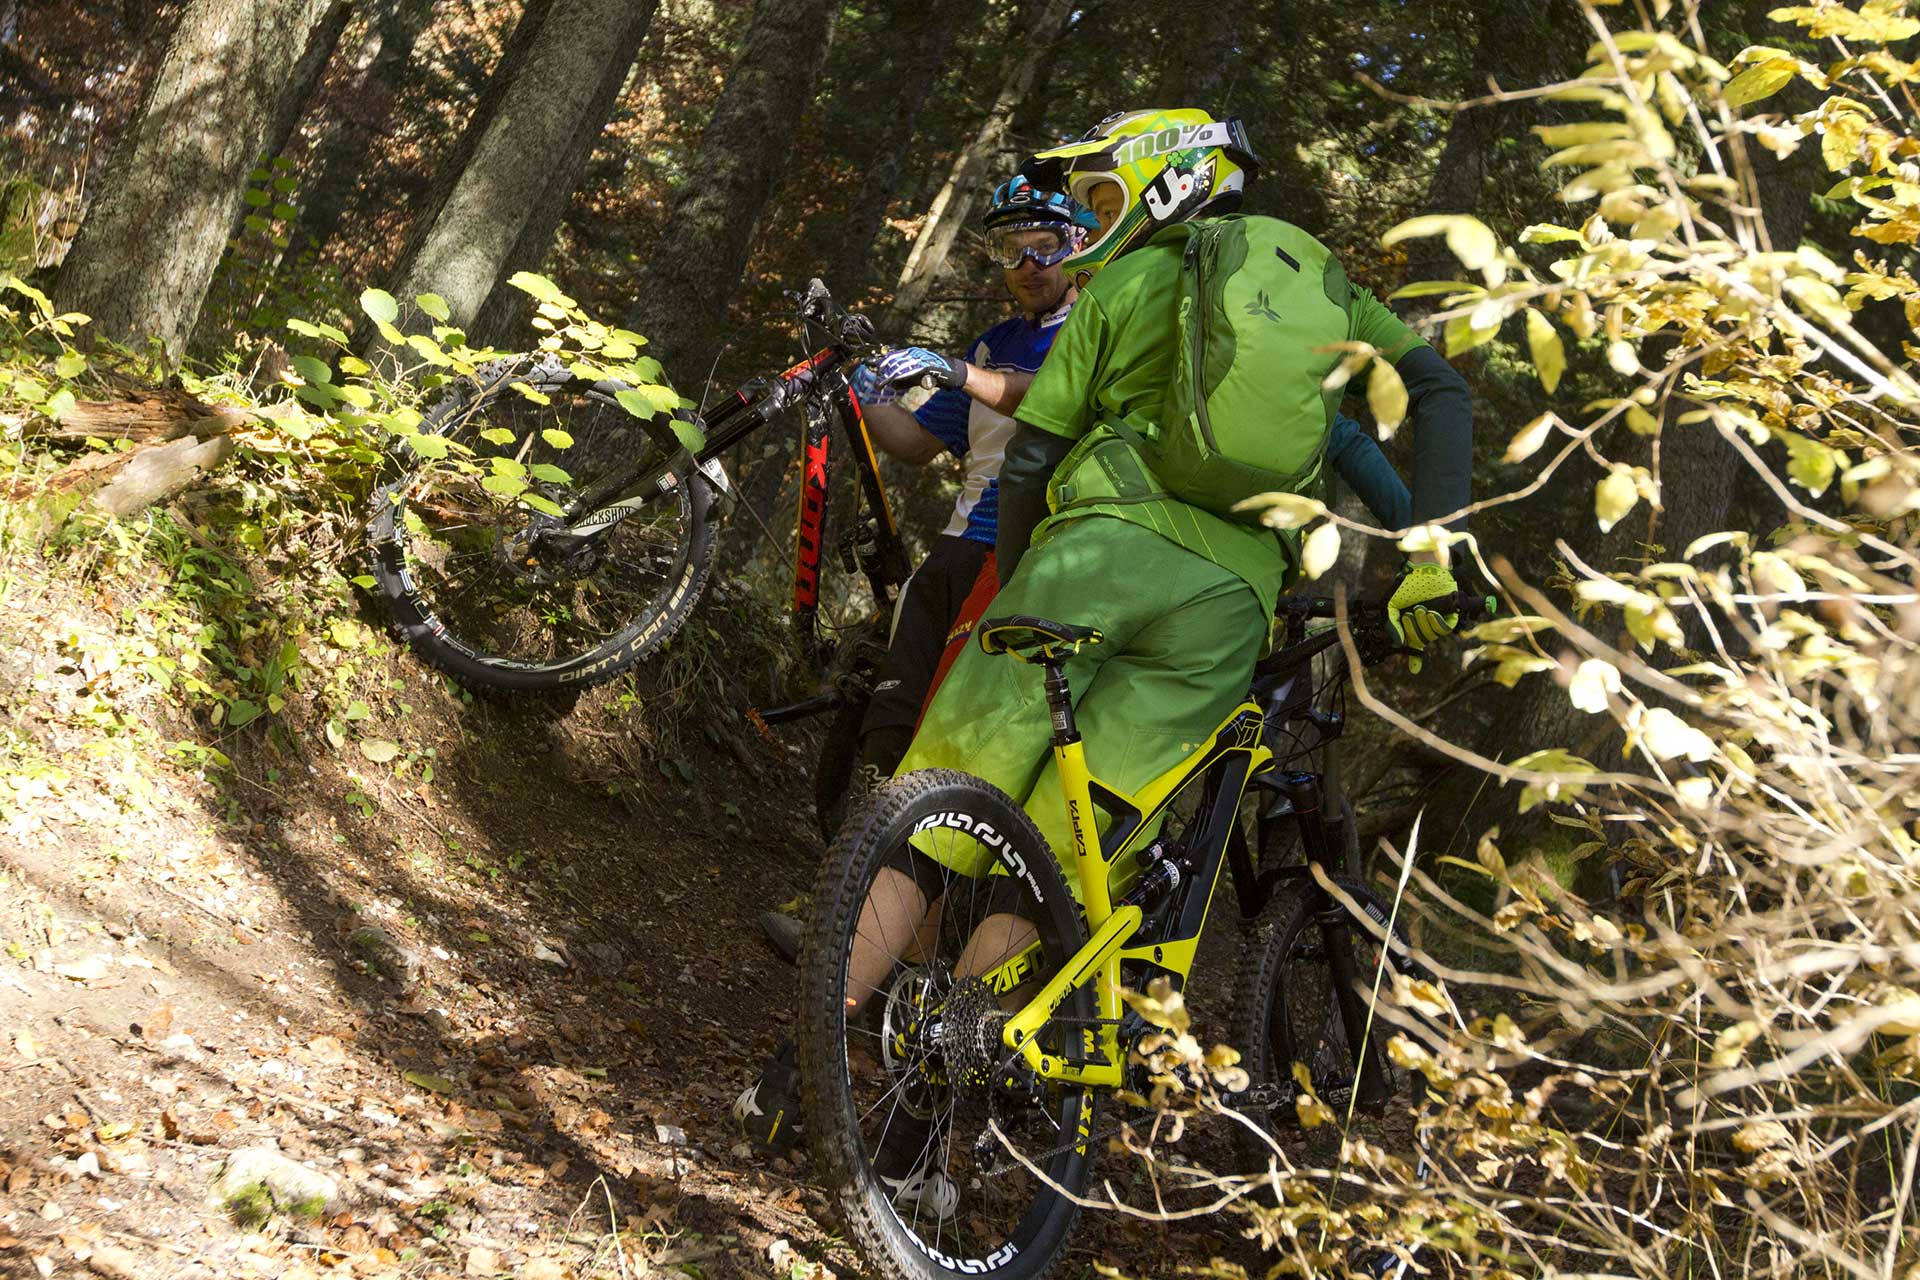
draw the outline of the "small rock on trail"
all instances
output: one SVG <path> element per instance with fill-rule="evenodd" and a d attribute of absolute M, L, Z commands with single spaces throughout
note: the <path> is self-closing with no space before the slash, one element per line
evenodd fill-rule
<path fill-rule="evenodd" d="M 236 1152 L 229 1157 L 210 1193 L 214 1201 L 225 1205 L 256 1187 L 265 1187 L 276 1209 L 315 1213 L 337 1204 L 340 1194 L 338 1185 L 332 1177 L 309 1168 L 277 1152 L 263 1148 L 251 1148 Z"/>

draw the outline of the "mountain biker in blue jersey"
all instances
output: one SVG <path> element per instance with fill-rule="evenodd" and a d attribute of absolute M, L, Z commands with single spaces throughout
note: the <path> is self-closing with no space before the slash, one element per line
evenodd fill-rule
<path fill-rule="evenodd" d="M 1021 313 L 983 332 L 959 359 L 915 347 L 892 351 L 856 376 L 856 386 L 874 442 L 907 463 L 926 463 L 947 452 L 961 459 L 966 474 L 953 515 L 907 586 L 870 706 L 860 729 L 862 774 L 870 783 L 891 776 L 907 746 L 953 618 L 991 556 L 997 532 L 997 477 L 1004 448 L 1014 429 L 1013 414 L 1077 296 L 1058 266 L 1096 225 L 1091 214 L 1061 194 L 1039 190 L 1017 175 L 994 190 L 981 223 L 989 251 Z M 932 397 L 911 413 L 890 400 L 902 390 L 929 383 L 937 387 Z"/>
<path fill-rule="evenodd" d="M 1020 312 L 985 331 L 967 347 L 965 358 L 944 356 L 919 346 L 895 350 L 855 371 L 854 384 L 872 440 L 881 450 L 906 463 L 925 465 L 946 454 L 960 459 L 965 475 L 952 516 L 909 581 L 902 595 L 868 709 L 859 727 L 859 772 L 868 787 L 892 775 L 909 742 L 961 607 L 983 578 L 991 591 L 998 510 L 998 470 L 1016 410 L 1077 296 L 1058 264 L 1078 248 L 1096 224 L 1090 212 L 1058 193 L 1039 190 L 1017 174 L 993 190 L 980 225 L 990 254 Z M 761 915 L 761 926 L 776 949 L 790 961 L 798 951 L 800 926 L 793 918 L 769 910 Z M 937 389 L 911 412 L 896 400 L 905 391 L 931 384 Z"/>

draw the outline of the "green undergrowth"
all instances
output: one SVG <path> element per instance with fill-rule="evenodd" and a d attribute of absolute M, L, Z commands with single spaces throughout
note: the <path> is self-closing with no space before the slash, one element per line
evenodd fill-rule
<path fill-rule="evenodd" d="M 420 359 L 398 379 L 386 379 L 348 352 L 348 335 L 332 325 L 291 324 L 284 374 L 263 384 L 242 367 L 238 350 L 210 369 L 180 371 L 171 383 L 206 404 L 270 412 L 234 433 L 236 448 L 228 463 L 180 496 L 120 520 L 49 488 L 49 478 L 83 460 L 134 446 L 105 439 L 53 439 L 47 432 L 85 401 L 114 401 L 164 385 L 159 370 L 133 353 L 106 345 L 78 348 L 84 317 L 58 315 L 44 295 L 15 277 L 0 277 L 0 527 L 0 779 L 0 830 L 38 802 L 59 801 L 82 772 L 110 780 L 122 806 L 139 807 L 165 767 L 229 776 L 242 756 L 271 784 L 283 763 L 316 750 L 338 757 L 370 818 L 376 777 L 415 789 L 435 783 L 436 733 L 418 722 L 423 693 L 457 708 L 475 699 L 399 649 L 372 594 L 363 530 L 370 490 L 391 449 L 436 444 L 417 435 L 419 397 L 493 353 L 471 351 L 443 324 L 402 344 Z M 701 738 L 723 710 L 758 702 L 775 673 L 793 666 L 785 628 L 770 608 L 722 579 L 675 642 L 573 713 L 625 729 L 607 790 L 695 785 Z M 561 345 L 584 338 L 605 351 L 615 331 L 594 328 L 555 290 L 543 295 Z M 392 300 L 370 292 L 365 309 L 391 335 Z M 647 387 L 630 344 L 616 371 Z"/>

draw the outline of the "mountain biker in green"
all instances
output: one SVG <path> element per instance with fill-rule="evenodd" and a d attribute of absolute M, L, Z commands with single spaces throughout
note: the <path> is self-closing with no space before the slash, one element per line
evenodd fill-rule
<path fill-rule="evenodd" d="M 1232 210 L 1256 162 L 1232 122 L 1217 122 L 1198 110 L 1136 112 L 1112 117 L 1081 142 L 1035 158 L 1063 171 L 1069 190 L 1092 204 L 1103 234 L 1066 264 L 1084 294 L 1024 402 L 1003 469 L 998 556 L 1005 585 L 994 609 L 1099 627 L 1107 641 L 1075 658 L 1076 713 L 1094 774 L 1128 790 L 1167 770 L 1205 738 L 1244 693 L 1255 661 L 1267 646 L 1274 603 L 1296 568 L 1290 547 L 1275 531 L 1235 521 L 1176 499 L 1061 502 L 1062 494 L 1088 488 L 1085 444 L 1120 440 L 1105 423 L 1115 420 L 1150 434 L 1178 359 L 1172 304 L 1182 286 L 1180 245 L 1153 241 L 1163 227 Z M 983 777 L 1028 806 L 1041 832 L 1056 850 L 1070 846 L 1059 787 L 1046 778 L 1049 729 L 1040 683 L 1020 666 L 969 651 L 955 665 L 929 707 L 900 771 L 949 766 Z M 1408 387 L 1416 446 L 1411 522 L 1442 520 L 1467 506 L 1471 472 L 1471 417 L 1466 382 L 1370 294 L 1340 278 L 1353 336 L 1383 352 Z M 1390 599 L 1390 618 L 1404 645 L 1417 651 L 1458 621 L 1420 606 L 1458 590 L 1444 564 L 1410 565 Z M 1142 156 L 1125 142 L 1181 129 L 1215 143 Z"/>
<path fill-rule="evenodd" d="M 1231 212 L 1257 163 L 1237 124 L 1194 110 L 1128 112 L 1110 117 L 1079 143 L 1040 153 L 1022 171 L 1059 183 L 1096 211 L 1102 234 L 1065 264 L 1083 294 L 1022 404 L 1001 472 L 1002 508 L 997 553 L 1004 583 L 993 610 L 1096 627 L 1105 638 L 1067 663 L 1089 769 L 1109 785 L 1132 792 L 1195 751 L 1246 692 L 1257 658 L 1268 648 L 1276 600 L 1298 567 L 1291 543 L 1276 531 L 1233 519 L 1166 494 L 1136 443 L 1162 434 L 1156 419 L 1182 367 L 1183 231 L 1160 235 L 1180 222 Z M 1051 726 L 1038 673 L 970 647 L 955 663 L 927 709 L 899 772 L 948 767 L 985 779 L 1023 804 L 1056 855 L 1071 848 L 1070 829 L 1049 749 Z M 1465 381 L 1330 259 L 1324 296 L 1344 313 L 1347 339 L 1371 344 L 1401 377 L 1410 397 L 1417 455 L 1410 517 L 1416 524 L 1445 519 L 1468 505 L 1471 473 L 1471 407 Z M 875 875 L 847 962 L 848 998 L 859 1002 L 887 980 L 892 957 L 869 938 L 914 935 L 951 872 L 983 875 L 991 857 L 914 850 Z M 1389 620 L 1404 646 L 1416 651 L 1453 628 L 1458 616 L 1424 606 L 1456 596 L 1457 584 L 1444 563 L 1426 562 L 1405 569 L 1389 601 Z M 875 1169 L 902 1168 L 898 1182 L 944 1213 L 959 1195 L 940 1167 L 938 1134 L 931 1126 L 893 1125 L 882 1140 Z M 980 922 L 959 961 L 960 972 L 984 972 L 1037 937 L 1028 921 L 1004 909 Z"/>
<path fill-rule="evenodd" d="M 1294 567 L 1288 547 L 1273 531 L 1249 527 L 1171 498 L 1071 505 L 1058 500 L 1080 475 L 1055 472 L 1079 439 L 1094 437 L 1097 414 L 1155 413 L 1176 365 L 1171 320 L 1179 288 L 1180 256 L 1156 249 L 1109 276 L 1094 274 L 1178 221 L 1228 211 L 1254 162 L 1243 145 L 1212 145 L 1183 154 L 1112 163 L 1109 142 L 1184 126 L 1212 136 L 1229 130 L 1199 111 L 1114 116 L 1083 143 L 1067 176 L 1095 203 L 1103 234 L 1066 263 L 1077 283 L 1090 284 L 1018 413 L 1020 424 L 1002 472 L 1003 502 L 999 544 L 1006 584 L 994 611 L 1032 614 L 1097 626 L 1108 641 L 1075 659 L 1077 708 L 1091 768 L 1129 791 L 1174 765 L 1207 737 L 1248 687 L 1254 661 L 1267 644 L 1275 600 Z M 1039 683 L 969 647 L 935 694 L 900 770 L 951 766 L 987 779 L 1027 805 L 1053 849 L 1070 847 L 1058 786 L 1045 780 L 1050 727 Z M 1338 300 L 1355 318 L 1355 335 L 1388 354 L 1412 395 L 1420 471 L 1408 513 L 1414 520 L 1448 514 L 1464 506 L 1472 437 L 1464 382 L 1364 290 Z M 877 876 L 857 933 L 868 936 L 914 932 L 940 888 L 942 870 L 918 852 Z M 885 1141 L 875 1171 L 923 1208 L 948 1213 L 958 1192 L 928 1157 L 929 1143 L 904 1132 Z M 1407 573 L 1395 591 L 1391 614 L 1404 642 L 1415 648 L 1449 629 L 1453 620 L 1418 605 L 1455 592 L 1445 567 L 1426 564 Z M 1026 945 L 1034 935 L 1025 920 L 1005 913 L 983 921 L 962 962 L 977 970 Z M 848 990 L 871 992 L 885 977 L 890 957 L 857 941 L 849 959 Z M 1336 460 L 1352 457 L 1351 442 L 1335 435 Z M 1041 524 L 1051 494 L 1059 508 Z"/>

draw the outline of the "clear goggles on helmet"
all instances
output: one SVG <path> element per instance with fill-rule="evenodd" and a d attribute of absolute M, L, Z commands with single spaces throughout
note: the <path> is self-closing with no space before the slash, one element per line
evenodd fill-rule
<path fill-rule="evenodd" d="M 1050 267 L 1062 261 L 1072 253 L 1075 246 L 1066 226 L 1059 223 L 1017 223 L 990 229 L 986 234 L 989 256 L 994 263 L 1005 270 L 1014 270 L 1030 259 L 1040 268 Z"/>

